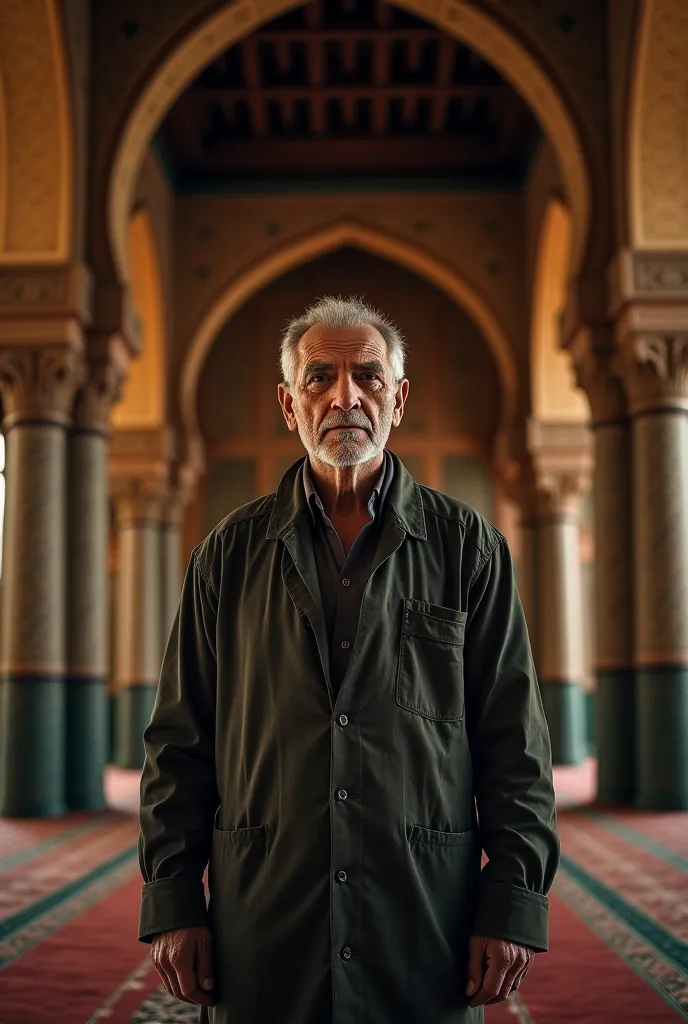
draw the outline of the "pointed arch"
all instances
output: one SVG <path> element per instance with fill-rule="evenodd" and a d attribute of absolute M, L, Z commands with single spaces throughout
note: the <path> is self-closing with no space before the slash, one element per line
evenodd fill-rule
<path fill-rule="evenodd" d="M 125 282 L 128 278 L 125 237 L 127 218 L 136 174 L 155 130 L 176 98 L 204 67 L 228 47 L 266 22 L 301 4 L 306 0 L 274 0 L 260 5 L 251 0 L 236 0 L 225 5 L 187 35 L 157 68 L 142 91 L 125 124 L 116 150 L 108 189 L 107 214 L 112 254 L 118 273 Z M 574 223 L 573 258 L 574 270 L 582 263 L 589 230 L 590 202 L 589 174 L 580 137 L 572 116 L 560 92 L 548 74 L 526 47 L 487 13 L 466 0 L 397 0 L 403 6 L 469 46 L 497 68 L 521 94 L 541 123 L 553 144 L 561 168 Z"/>
<path fill-rule="evenodd" d="M 166 410 L 166 361 L 165 312 L 158 252 L 151 216 L 147 208 L 141 207 L 130 218 L 128 233 L 128 244 L 131 272 L 132 296 L 140 323 L 141 354 L 131 365 L 130 374 L 125 387 L 123 400 L 113 408 L 112 420 L 114 428 L 152 428 L 164 425 Z"/>
<path fill-rule="evenodd" d="M 685 79 L 685 55 L 688 50 L 688 6 L 673 0 L 643 0 L 639 19 L 629 117 L 629 145 L 631 244 L 634 248 L 685 249 L 688 245 L 688 94 Z"/>
<path fill-rule="evenodd" d="M 500 434 L 506 437 L 516 415 L 518 382 L 516 365 L 506 333 L 496 316 L 476 289 L 447 264 L 421 248 L 356 220 L 346 219 L 320 229 L 290 243 L 249 267 L 225 287 L 196 328 L 186 354 L 180 380 L 180 402 L 184 427 L 193 445 L 201 440 L 197 412 L 197 396 L 202 370 L 209 351 L 221 328 L 239 307 L 274 280 L 299 266 L 327 253 L 353 246 L 397 264 L 425 279 L 446 294 L 469 314 L 482 331 L 494 358 L 502 390 Z"/>
<path fill-rule="evenodd" d="M 533 417 L 539 420 L 567 420 L 588 421 L 589 408 L 583 393 L 574 386 L 569 355 L 560 349 L 559 340 L 560 317 L 565 307 L 571 266 L 572 220 L 570 212 L 560 199 L 551 198 L 546 206 L 541 225 L 533 283 L 531 337 L 531 405 Z"/>
<path fill-rule="evenodd" d="M 74 250 L 74 130 L 69 80 L 67 49 L 60 0 L 24 0 L 14 4 L 0 4 L 0 163 L 3 167 L 0 177 L 0 263 L 47 263 L 69 260 Z"/>

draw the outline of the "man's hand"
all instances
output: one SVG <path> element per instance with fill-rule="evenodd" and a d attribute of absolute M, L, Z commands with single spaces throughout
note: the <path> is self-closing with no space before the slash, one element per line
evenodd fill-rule
<path fill-rule="evenodd" d="M 151 953 L 153 961 L 167 991 L 179 1000 L 199 1005 L 212 1006 L 216 1004 L 210 993 L 214 985 L 212 963 L 212 941 L 210 929 L 206 925 L 163 932 L 155 936 L 152 945 Z"/>
<path fill-rule="evenodd" d="M 505 1000 L 511 992 L 519 988 L 535 956 L 534 950 L 508 941 L 480 936 L 471 936 L 469 946 L 468 981 L 466 992 L 470 999 L 469 1006 L 474 1007 L 497 1003 Z"/>

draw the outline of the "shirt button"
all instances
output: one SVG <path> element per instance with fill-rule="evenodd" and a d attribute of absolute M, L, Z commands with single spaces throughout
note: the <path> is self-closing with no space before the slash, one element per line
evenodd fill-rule
<path fill-rule="evenodd" d="M 346 587 L 350 586 L 350 580 L 348 579 L 344 579 L 341 581 L 343 586 Z"/>
<path fill-rule="evenodd" d="M 347 874 L 345 870 L 340 870 L 336 872 L 335 878 L 338 883 L 343 883 L 347 881 Z"/>
<path fill-rule="evenodd" d="M 349 724 L 349 720 L 346 714 L 341 714 L 338 719 L 340 726 L 345 727 Z"/>
<path fill-rule="evenodd" d="M 340 957 L 344 960 L 349 960 L 353 954 L 349 946 L 344 946 L 340 953 Z"/>
<path fill-rule="evenodd" d="M 346 800 L 348 796 L 347 790 L 343 789 L 339 789 L 337 792 L 337 798 L 342 801 Z"/>
<path fill-rule="evenodd" d="M 350 645 L 348 641 L 342 641 L 341 646 L 344 649 L 348 649 Z"/>

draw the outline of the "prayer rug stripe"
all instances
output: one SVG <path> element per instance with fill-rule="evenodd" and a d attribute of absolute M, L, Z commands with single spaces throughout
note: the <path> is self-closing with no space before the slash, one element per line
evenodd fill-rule
<path fill-rule="evenodd" d="M 688 857 L 675 852 L 666 846 L 611 815 L 601 814 L 588 815 L 588 817 L 609 831 L 672 865 L 682 871 L 688 873 Z"/>
<path fill-rule="evenodd" d="M 0 921 L 0 942 L 14 932 L 26 927 L 35 920 L 71 898 L 80 894 L 118 868 L 132 863 L 137 852 L 137 846 L 127 847 L 103 863 L 39 900 Z"/>
<path fill-rule="evenodd" d="M 620 893 L 613 890 L 596 878 L 566 855 L 562 855 L 560 874 L 562 870 L 574 881 L 608 911 L 630 928 L 679 972 L 683 974 L 688 973 L 688 945 L 678 939 L 664 928 L 626 900 Z"/>
<path fill-rule="evenodd" d="M 107 822 L 111 821 L 111 817 L 107 816 L 100 819 L 87 822 L 68 830 L 62 832 L 32 845 L 27 846 L 0 860 L 0 872 L 8 871 L 21 864 L 25 864 L 47 852 L 51 852 L 63 845 L 75 839 L 97 831 Z"/>
<path fill-rule="evenodd" d="M 538 956 L 519 993 L 526 1003 L 534 1024 L 674 1024 L 679 1019 L 687 1019 L 681 1002 L 688 994 L 685 978 L 668 965 L 562 870 L 558 875 L 550 901 L 550 953 Z M 649 970 L 643 973 L 642 966 L 646 959 L 654 971 L 668 970 L 683 988 L 675 992 L 667 984 L 660 973 L 656 982 Z M 631 940 L 635 943 L 632 958 L 623 943 Z"/>
<path fill-rule="evenodd" d="M 644 915 L 681 944 L 688 942 L 688 875 L 673 866 L 590 823 L 570 825 L 566 822 L 560 822 L 560 831 L 562 844 L 567 856 L 600 884 L 626 901 L 628 905 Z"/>

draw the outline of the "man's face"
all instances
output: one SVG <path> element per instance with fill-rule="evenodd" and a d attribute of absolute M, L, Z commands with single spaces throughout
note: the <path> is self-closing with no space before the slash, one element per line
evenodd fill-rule
<path fill-rule="evenodd" d="M 373 460 L 385 447 L 392 427 L 400 422 L 408 389 L 408 381 L 396 382 L 389 362 L 386 343 L 376 329 L 366 325 L 355 329 L 336 331 L 321 327 L 310 328 L 303 336 L 297 348 L 295 378 L 290 391 L 280 384 L 279 398 L 289 429 L 297 431 L 310 457 L 334 467 L 353 466 Z"/>

